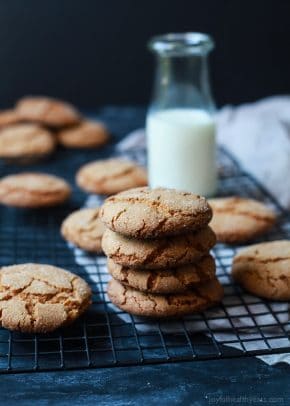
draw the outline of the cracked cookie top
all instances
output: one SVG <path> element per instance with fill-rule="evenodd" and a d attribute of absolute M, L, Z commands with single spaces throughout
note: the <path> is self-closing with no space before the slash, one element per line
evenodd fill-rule
<path fill-rule="evenodd" d="M 180 317 L 189 314 L 200 312 L 220 302 L 223 296 L 223 289 L 218 280 L 215 278 L 207 283 L 197 286 L 193 289 L 184 293 L 164 295 L 141 292 L 123 285 L 113 278 L 108 285 L 108 295 L 113 304 L 117 306 L 121 309 L 129 313 L 140 316 L 157 317 Z"/>
<path fill-rule="evenodd" d="M 55 148 L 55 139 L 51 132 L 35 124 L 17 124 L 4 128 L 0 132 L 0 158 L 16 158 L 40 156 L 50 154 Z"/>
<path fill-rule="evenodd" d="M 74 244 L 78 247 L 90 252 L 101 253 L 102 251 L 101 245 L 101 241 L 105 228 L 104 224 L 102 222 L 99 217 L 99 208 L 88 208 L 84 209 L 78 210 L 70 214 L 63 222 L 61 228 L 61 233 L 64 238 Z"/>
<path fill-rule="evenodd" d="M 18 207 L 35 208 L 53 206 L 61 204 L 69 198 L 71 193 L 71 189 L 67 182 L 61 178 L 51 175 L 40 173 L 35 173 L 25 172 L 19 174 L 3 177 L 0 181 L 0 202 L 7 205 Z"/>
<path fill-rule="evenodd" d="M 31 333 L 47 333 L 72 322 L 82 314 L 91 303 L 91 290 L 87 283 L 78 276 L 62 269 L 50 265 L 34 264 L 25 264 L 3 267 L 0 270 L 0 320 L 1 326 L 10 330 L 14 330 Z"/>
<path fill-rule="evenodd" d="M 233 278 L 247 290 L 252 293 L 259 296 L 274 300 L 290 300 L 290 241 L 286 240 L 280 240 L 269 242 L 252 245 L 240 251 L 234 258 L 232 270 Z"/>
<path fill-rule="evenodd" d="M 20 99 L 16 105 L 16 112 L 23 121 L 36 122 L 44 125 L 50 127 L 60 128 L 76 124 L 80 121 L 80 114 L 73 106 L 68 103 L 53 98 L 38 96 L 28 96 Z"/>
<path fill-rule="evenodd" d="M 214 245 L 216 241 L 215 234 L 208 226 L 199 231 L 172 237 L 167 237 L 156 239 L 151 239 L 143 240 L 130 238 L 114 232 L 109 229 L 105 230 L 102 241 L 102 246 L 104 253 L 116 263 L 124 266 L 133 267 L 141 267 L 147 269 L 155 269 L 172 267 L 176 267 L 192 263 L 198 260 L 207 253 Z"/>
<path fill-rule="evenodd" d="M 135 187 L 147 185 L 147 177 L 146 170 L 135 163 L 131 161 L 113 158 L 111 159 L 95 161 L 82 166 L 77 173 L 76 177 L 76 181 L 79 187 L 88 192 L 93 193 L 109 195 Z"/>
<path fill-rule="evenodd" d="M 156 238 L 171 235 L 181 234 L 199 229 L 207 225 L 212 216 L 212 211 L 205 198 L 188 192 L 183 192 L 172 189 L 165 189 L 161 188 L 151 189 L 146 187 L 129 190 L 110 197 L 106 200 L 101 210 L 101 218 L 110 229 L 125 235 L 137 238 Z"/>
<path fill-rule="evenodd" d="M 57 137 L 58 142 L 64 146 L 68 148 L 92 148 L 99 147 L 107 143 L 110 137 L 107 129 L 103 123 L 95 121 L 90 121 L 86 120 L 75 126 L 64 129 L 58 132 Z"/>
<path fill-rule="evenodd" d="M 269 230 L 274 224 L 276 220 L 276 216 L 274 212 L 264 204 L 253 199 L 237 197 L 229 197 L 225 198 L 219 198 L 211 199 L 208 201 L 213 210 L 213 217 L 210 225 L 216 233 L 218 241 L 228 243 L 235 243 L 247 241 Z"/>
<path fill-rule="evenodd" d="M 211 255 L 207 255 L 194 264 L 190 264 L 173 268 L 154 270 L 149 270 L 142 268 L 137 268 L 125 267 L 115 263 L 110 259 L 108 259 L 108 270 L 112 276 L 123 284 L 131 287 L 140 291 L 163 294 L 176 293 L 183 292 L 201 283 L 207 282 L 215 277 L 215 261 Z"/>

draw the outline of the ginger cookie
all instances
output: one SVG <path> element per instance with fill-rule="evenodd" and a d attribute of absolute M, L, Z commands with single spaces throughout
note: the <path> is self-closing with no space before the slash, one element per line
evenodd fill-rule
<path fill-rule="evenodd" d="M 216 241 L 215 233 L 208 226 L 199 231 L 168 238 L 165 238 L 141 240 L 127 237 L 107 229 L 105 230 L 102 241 L 102 246 L 104 253 L 116 263 L 128 267 L 140 267 L 146 269 L 173 268 L 195 262 L 208 253 L 208 252 L 214 245 Z"/>
<path fill-rule="evenodd" d="M 252 294 L 272 300 L 290 300 L 290 241 L 286 240 L 279 240 L 277 241 L 269 242 L 252 245 L 240 251 L 234 258 L 232 270 L 232 276 L 241 286 Z"/>
<path fill-rule="evenodd" d="M 32 160 L 40 158 L 53 152 L 56 144 L 54 136 L 49 131 L 34 124 L 16 124 L 2 129 L 0 132 L 0 158 L 18 160 Z"/>
<path fill-rule="evenodd" d="M 140 316 L 155 317 L 180 317 L 186 315 L 200 312 L 219 303 L 223 297 L 223 288 L 216 278 L 202 285 L 198 285 L 193 289 L 184 293 L 164 295 L 141 292 L 124 285 L 114 279 L 109 282 L 107 292 L 110 299 L 120 309 L 132 314 Z"/>
<path fill-rule="evenodd" d="M 109 134 L 107 129 L 103 123 L 95 121 L 84 121 L 79 124 L 75 126 L 70 128 L 64 129 L 58 132 L 57 137 L 58 142 L 65 147 L 70 148 L 95 148 L 100 147 L 106 144 L 109 140 Z"/>
<path fill-rule="evenodd" d="M 0 111 L 0 128 L 6 127 L 12 125 L 17 124 L 21 122 L 21 119 L 16 111 L 17 110 L 10 109 L 8 110 L 4 110 Z"/>
<path fill-rule="evenodd" d="M 73 106 L 68 103 L 52 98 L 40 96 L 28 96 L 20 99 L 16 105 L 16 111 L 20 118 L 25 121 L 40 123 L 41 124 L 48 127 L 59 128 L 74 125 L 80 122 L 80 114 Z"/>
<path fill-rule="evenodd" d="M 79 317 L 89 306 L 91 302 L 91 290 L 87 283 L 78 276 L 60 268 L 51 265 L 33 264 L 25 264 L 2 267 L 0 270 L 0 322 L 1 326 L 10 330 L 14 330 L 29 333 L 47 333 L 69 324 Z"/>
<path fill-rule="evenodd" d="M 137 188 L 120 193 L 107 199 L 103 205 L 101 211 L 101 217 L 108 228 L 124 235 L 139 238 L 157 238 L 172 235 L 176 235 L 199 229 L 207 225 L 211 219 L 212 215 L 212 211 L 205 198 L 186 192 L 182 192 L 172 189 L 164 189 L 162 188 L 152 189 L 146 188 Z"/>
<path fill-rule="evenodd" d="M 99 218 L 99 208 L 89 208 L 76 211 L 72 213 L 66 218 L 62 224 L 61 229 L 61 234 L 66 240 L 71 242 L 78 247 L 89 252 L 100 253 L 102 252 L 101 241 L 103 234 L 105 230 L 105 226 Z"/>
<path fill-rule="evenodd" d="M 135 187 L 139 186 L 143 186 L 147 184 L 147 177 L 145 169 L 130 161 L 114 158 L 116 159 L 110 159 L 91 162 L 81 167 L 77 173 L 76 180 L 78 186 L 87 192 L 92 193 L 109 195 Z"/>
<path fill-rule="evenodd" d="M 14 175 L 11 175 L 4 177 L 0 180 L 0 202 L 9 206 L 28 208 L 36 208 L 54 206 L 61 204 L 70 198 L 71 189 L 67 182 L 61 178 L 51 175 L 40 173 L 32 173 L 28 172 Z"/>
<path fill-rule="evenodd" d="M 244 242 L 252 239 L 270 230 L 276 220 L 276 216 L 274 212 L 262 203 L 252 199 L 237 197 L 209 199 L 208 201 L 213 211 L 213 217 L 210 225 L 216 233 L 218 242 L 231 243 L 235 243 Z"/>
<path fill-rule="evenodd" d="M 135 268 L 125 267 L 115 263 L 110 259 L 108 259 L 108 271 L 113 277 L 124 285 L 132 287 L 134 289 L 146 292 L 164 294 L 185 292 L 187 289 L 194 288 L 197 284 L 201 284 L 212 280 L 215 276 L 215 261 L 211 255 L 207 255 L 194 264 L 185 265 L 175 268 L 160 270 L 149 270 L 141 268 Z"/>

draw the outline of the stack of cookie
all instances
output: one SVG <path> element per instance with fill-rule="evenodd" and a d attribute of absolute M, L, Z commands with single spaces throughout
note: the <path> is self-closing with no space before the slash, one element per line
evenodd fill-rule
<path fill-rule="evenodd" d="M 208 225 L 212 215 L 212 210 L 204 198 L 192 194 L 169 189 L 151 189 L 142 187 L 122 192 L 107 199 L 101 209 L 101 218 L 107 227 L 102 240 L 102 249 L 108 257 L 108 269 L 113 278 L 108 285 L 108 295 L 112 302 L 123 310 L 136 315 L 153 317 L 180 316 L 201 311 L 221 301 L 223 294 L 223 290 L 215 275 L 215 263 L 209 252 L 216 242 L 215 234 Z"/>

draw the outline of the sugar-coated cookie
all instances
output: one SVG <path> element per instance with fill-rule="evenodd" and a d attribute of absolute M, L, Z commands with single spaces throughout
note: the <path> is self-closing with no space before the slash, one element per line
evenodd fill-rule
<path fill-rule="evenodd" d="M 59 131 L 57 135 L 57 139 L 60 144 L 68 148 L 94 148 L 101 147 L 109 141 L 109 134 L 107 129 L 103 123 L 95 121 L 82 121 L 81 123 L 69 128 L 65 129 Z"/>
<path fill-rule="evenodd" d="M 142 292 L 123 285 L 114 279 L 111 280 L 108 285 L 108 295 L 113 304 L 125 311 L 132 314 L 140 316 L 157 317 L 180 317 L 189 314 L 200 312 L 219 303 L 223 297 L 223 288 L 216 278 L 202 285 L 199 285 L 190 291 L 177 294 L 164 295 L 147 293 Z"/>
<path fill-rule="evenodd" d="M 269 242 L 252 245 L 240 251 L 234 258 L 232 270 L 233 278 L 247 290 L 252 294 L 273 300 L 290 300 L 290 241 L 286 240 L 279 240 L 277 241 Z"/>
<path fill-rule="evenodd" d="M 0 158 L 21 160 L 26 159 L 38 159 L 53 152 L 56 144 L 54 136 L 47 130 L 35 124 L 15 124 L 0 130 Z"/>
<path fill-rule="evenodd" d="M 215 235 L 210 227 L 206 227 L 197 232 L 185 234 L 173 237 L 154 239 L 141 240 L 127 237 L 114 232 L 109 229 L 105 230 L 102 241 L 102 246 L 104 253 L 116 263 L 124 266 L 133 267 L 142 267 L 146 269 L 172 268 L 192 263 L 198 260 L 207 253 L 214 245 L 216 241 Z"/>
<path fill-rule="evenodd" d="M 199 196 L 191 193 L 178 191 L 174 189 L 166 189 L 160 188 L 152 189 L 144 187 L 129 190 L 108 198 L 103 205 L 101 211 L 101 217 L 108 228 L 119 233 L 137 238 L 157 238 L 172 235 L 181 234 L 199 229 L 207 225 L 212 216 L 212 211 L 205 198 Z"/>
<path fill-rule="evenodd" d="M 87 309 L 91 302 L 91 289 L 85 281 L 76 275 L 55 266 L 38 264 L 29 264 L 25 264 L 3 267 L 0 270 L 0 325 L 10 330 L 15 330 L 28 333 L 47 333 L 72 322 L 76 319 Z"/>
<path fill-rule="evenodd" d="M 164 294 L 183 292 L 194 287 L 198 284 L 204 283 L 209 281 L 215 277 L 215 261 L 211 255 L 207 255 L 194 264 L 185 265 L 175 268 L 159 270 L 153 270 L 125 267 L 115 263 L 110 259 L 108 259 L 108 271 L 113 277 L 124 285 L 126 285 L 138 290 L 146 292 Z"/>
<path fill-rule="evenodd" d="M 80 120 L 80 114 L 73 106 L 68 103 L 52 98 L 41 96 L 28 96 L 20 99 L 16 105 L 16 111 L 20 118 L 25 121 L 34 122 L 42 124 L 49 127 L 59 128 L 77 124 Z"/>
<path fill-rule="evenodd" d="M 87 208 L 85 209 L 78 210 L 70 214 L 63 222 L 61 228 L 61 232 L 63 237 L 74 244 L 78 247 L 90 252 L 101 253 L 102 251 L 101 245 L 101 241 L 105 228 L 104 224 L 102 222 L 99 217 L 99 208 Z"/>
<path fill-rule="evenodd" d="M 28 172 L 14 175 L 10 175 L 2 178 L 0 181 L 0 202 L 9 206 L 28 208 L 35 208 L 53 206 L 61 204 L 69 198 L 71 193 L 71 189 L 67 182 L 61 178 L 51 175 L 40 173 L 32 173 Z"/>
<path fill-rule="evenodd" d="M 274 212 L 262 203 L 252 199 L 237 197 L 227 197 L 225 198 L 221 198 L 209 199 L 208 201 L 213 210 L 213 217 L 210 225 L 216 233 L 218 241 L 226 243 L 233 243 L 244 242 L 252 239 L 268 231 L 274 224 L 276 220 L 276 216 Z"/>
<path fill-rule="evenodd" d="M 78 172 L 76 177 L 76 181 L 79 187 L 83 189 L 84 191 L 92 193 L 109 195 L 135 187 L 139 186 L 143 186 L 147 184 L 147 177 L 145 169 L 130 161 L 115 158 L 115 159 L 100 160 L 89 163 L 81 167 Z"/>
<path fill-rule="evenodd" d="M 8 110 L 4 110 L 0 111 L 0 128 L 6 127 L 12 125 L 17 124 L 21 122 L 21 119 L 18 114 L 16 110 L 10 109 Z"/>

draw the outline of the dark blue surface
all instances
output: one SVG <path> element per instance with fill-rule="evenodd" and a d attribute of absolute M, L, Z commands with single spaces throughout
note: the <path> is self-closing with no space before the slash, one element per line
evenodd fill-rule
<path fill-rule="evenodd" d="M 290 367 L 283 365 L 272 367 L 266 365 L 257 359 L 249 358 L 238 359 L 181 363 L 150 366 L 110 368 L 92 370 L 63 372 L 1 375 L 0 382 L 1 404 L 47 405 L 56 404 L 88 405 L 92 404 L 105 405 L 127 405 L 194 404 L 198 405 L 209 404 L 257 404 L 263 396 L 264 404 L 289 405 L 290 401 L 289 375 Z M 120 118 L 120 110 L 116 108 L 106 108 L 99 112 L 102 117 L 109 125 L 116 140 L 130 131 L 144 124 L 144 109 L 138 109 L 126 108 L 121 110 L 122 120 L 114 120 L 117 114 Z M 80 152 L 77 160 L 64 168 L 72 173 L 87 157 Z M 92 152 L 92 156 L 98 157 L 103 152 Z M 20 169 L 12 166 L 9 170 L 16 171 Z M 110 151 L 112 146 L 108 146 L 104 153 Z M 60 150 L 57 154 L 68 153 Z M 52 171 L 57 169 L 52 166 Z M 275 402 L 271 401 L 273 397 Z"/>
<path fill-rule="evenodd" d="M 12 405 L 18 403 L 29 406 L 33 404 L 42 405 L 143 405 L 204 405 L 211 404 L 228 405 L 239 404 L 290 405 L 289 367 L 281 364 L 275 367 L 268 366 L 256 359 L 236 359 L 233 360 L 209 361 L 155 366 L 111 368 L 90 371 L 70 372 L 25 374 L 2 376 L 0 382 L 1 404 Z M 275 400 L 274 404 L 271 399 Z"/>

